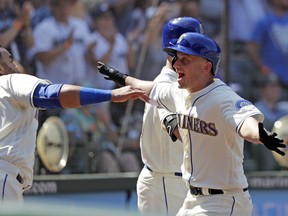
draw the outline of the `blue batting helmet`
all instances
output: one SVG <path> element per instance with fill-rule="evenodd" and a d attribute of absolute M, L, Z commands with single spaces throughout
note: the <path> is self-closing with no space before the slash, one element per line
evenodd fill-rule
<path fill-rule="evenodd" d="M 203 34 L 204 32 L 202 24 L 199 20 L 191 17 L 178 17 L 180 18 L 175 18 L 167 22 L 164 26 L 162 32 L 162 49 L 164 50 L 166 47 L 171 46 L 176 44 L 179 38 L 183 33 L 190 32 L 197 32 Z"/>
<path fill-rule="evenodd" d="M 217 71 L 221 56 L 221 50 L 218 44 L 212 39 L 206 35 L 201 34 L 194 32 L 187 32 L 180 36 L 179 40 L 177 41 L 176 45 L 167 47 L 164 50 L 165 52 L 170 53 L 180 52 L 191 55 L 199 56 L 209 60 L 212 64 L 213 67 L 212 70 L 214 76 L 217 72 Z"/>

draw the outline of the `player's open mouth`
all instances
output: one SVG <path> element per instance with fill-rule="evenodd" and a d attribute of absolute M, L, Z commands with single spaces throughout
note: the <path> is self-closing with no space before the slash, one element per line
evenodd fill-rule
<path fill-rule="evenodd" d="M 185 75 L 184 73 L 178 72 L 178 80 L 183 78 Z"/>

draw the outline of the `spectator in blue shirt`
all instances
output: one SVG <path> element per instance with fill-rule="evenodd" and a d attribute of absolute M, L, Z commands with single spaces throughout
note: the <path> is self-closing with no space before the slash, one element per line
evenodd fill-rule
<path fill-rule="evenodd" d="M 248 50 L 254 62 L 258 68 L 261 73 L 265 76 L 272 73 L 276 75 L 282 83 L 286 90 L 288 86 L 288 40 L 287 36 L 288 28 L 288 1 L 284 0 L 270 0 L 270 9 L 268 12 L 255 26 L 252 33 L 251 40 L 248 44 Z M 287 99 L 287 93 L 283 95 L 283 99 Z"/>

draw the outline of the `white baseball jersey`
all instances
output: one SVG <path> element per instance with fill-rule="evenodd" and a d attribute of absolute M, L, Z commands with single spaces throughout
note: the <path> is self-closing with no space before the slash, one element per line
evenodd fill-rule
<path fill-rule="evenodd" d="M 154 106 L 146 103 L 143 118 L 142 132 L 140 142 L 142 160 L 145 165 L 138 178 L 137 185 L 138 207 L 139 210 L 144 213 L 155 213 L 163 215 L 174 215 L 178 212 L 184 201 L 188 190 L 184 182 L 181 177 L 181 166 L 183 162 L 183 144 L 179 141 L 173 142 L 161 123 L 165 117 L 171 113 L 164 109 L 158 109 Z M 154 82 L 158 82 L 160 81 L 168 83 L 171 85 L 177 78 L 176 72 L 164 66 L 160 75 L 155 78 Z"/>
<path fill-rule="evenodd" d="M 163 127 L 161 123 L 165 117 L 171 113 L 164 109 L 158 109 L 154 106 L 150 104 L 146 103 L 143 118 L 142 132 L 140 141 L 141 153 L 143 163 L 150 167 L 153 171 L 157 172 L 166 173 L 181 172 L 181 166 L 183 162 L 183 145 L 180 141 L 172 142 L 171 138 Z M 161 75 L 155 78 L 154 82 L 166 82 L 170 84 L 176 80 L 177 76 L 176 72 L 166 67 L 164 67 L 161 72 Z"/>
<path fill-rule="evenodd" d="M 150 95 L 152 103 L 158 106 L 165 107 L 173 112 L 177 112 L 180 132 L 184 146 L 184 163 L 182 167 L 183 177 L 186 182 L 195 187 L 200 187 L 227 190 L 228 189 L 242 189 L 248 186 L 247 180 L 244 174 L 243 164 L 243 150 L 244 140 L 238 134 L 239 128 L 246 118 L 251 116 L 262 122 L 264 117 L 256 107 L 236 94 L 232 89 L 225 84 L 220 79 L 215 79 L 214 82 L 202 90 L 189 94 L 187 90 L 178 88 L 178 83 L 171 84 L 161 83 L 156 84 L 152 90 Z"/>
<path fill-rule="evenodd" d="M 36 78 L 36 77 L 24 74 L 12 74 L 8 75 L 4 75 L 0 76 L 0 154 L 0 170 L 9 173 L 9 170 L 2 170 L 2 161 L 7 162 L 18 169 L 24 180 L 23 188 L 31 186 L 33 177 L 34 156 L 35 150 L 36 133 L 38 125 L 37 110 L 34 106 L 32 100 L 33 91 L 39 82 L 47 83 L 47 81 Z"/>
<path fill-rule="evenodd" d="M 57 22 L 54 17 L 50 17 L 45 20 L 38 25 L 33 32 L 35 44 L 33 48 L 30 52 L 32 56 L 37 53 L 44 52 L 48 51 L 64 43 L 64 42 L 68 37 L 72 30 L 74 32 L 73 36 L 74 38 L 71 47 L 62 54 L 48 63 L 44 64 L 39 61 L 36 61 L 36 72 L 38 77 L 50 80 L 53 83 L 60 83 L 64 82 L 68 84 L 74 84 L 83 83 L 86 78 L 86 71 L 85 52 L 89 41 L 90 33 L 87 25 L 84 21 L 74 17 L 69 17 L 67 25 Z"/>

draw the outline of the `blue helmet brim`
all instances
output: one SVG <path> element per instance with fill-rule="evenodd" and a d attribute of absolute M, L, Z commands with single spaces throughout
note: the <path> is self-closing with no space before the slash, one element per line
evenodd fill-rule
<path fill-rule="evenodd" d="M 173 46 L 172 46 L 164 48 L 164 50 L 167 54 L 172 53 L 180 52 L 190 55 L 198 56 L 202 57 L 206 59 L 206 58 L 198 53 L 193 51 L 189 48 L 184 47 L 179 45 L 175 45 Z"/>

